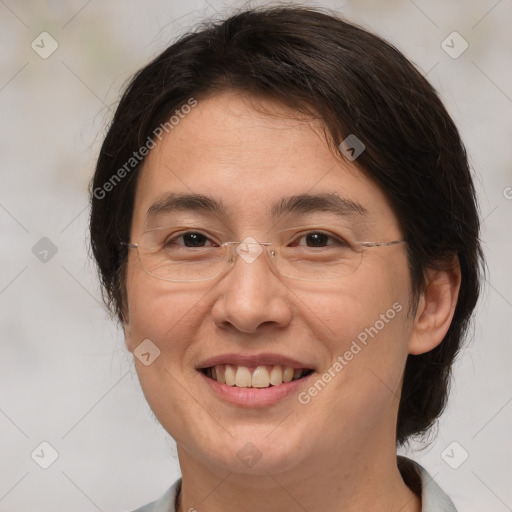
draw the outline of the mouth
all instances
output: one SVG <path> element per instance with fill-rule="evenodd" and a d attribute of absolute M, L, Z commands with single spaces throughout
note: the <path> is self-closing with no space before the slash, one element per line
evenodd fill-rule
<path fill-rule="evenodd" d="M 262 389 L 281 386 L 290 382 L 305 378 L 315 371 L 309 368 L 294 368 L 290 366 L 278 365 L 268 365 L 262 364 L 252 367 L 239 365 L 223 364 L 216 365 L 197 369 L 208 378 L 222 384 L 233 387 L 244 388 L 253 388 Z"/>

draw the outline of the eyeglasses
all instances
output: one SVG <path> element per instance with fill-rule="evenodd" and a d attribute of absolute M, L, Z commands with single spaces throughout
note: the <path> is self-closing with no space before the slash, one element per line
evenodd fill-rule
<path fill-rule="evenodd" d="M 121 243 L 131 249 L 136 249 L 142 267 L 149 275 L 162 280 L 173 282 L 197 282 L 211 280 L 227 273 L 235 264 L 238 256 L 249 264 L 254 262 L 262 253 L 266 252 L 274 269 L 282 276 L 305 281 L 329 281 L 342 278 L 355 272 L 359 268 L 366 250 L 371 248 L 388 247 L 407 242 L 404 239 L 384 242 L 350 242 L 345 238 L 320 229 L 308 228 L 307 232 L 297 233 L 298 227 L 278 231 L 281 241 L 277 242 L 259 242 L 250 236 L 239 242 L 232 241 L 214 242 L 211 235 L 189 226 L 157 227 L 144 232 L 139 243 Z M 314 246 L 289 245 L 307 238 Z M 322 245 L 325 239 L 332 239 L 334 244 Z M 223 233 L 209 229 L 210 232 L 214 231 L 219 240 Z M 178 243 L 180 239 L 191 246 Z"/>

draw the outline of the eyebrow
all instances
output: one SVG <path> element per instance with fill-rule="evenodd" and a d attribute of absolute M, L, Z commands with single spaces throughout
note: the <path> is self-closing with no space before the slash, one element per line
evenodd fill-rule
<path fill-rule="evenodd" d="M 270 213 L 273 219 L 290 213 L 301 214 L 307 214 L 321 211 L 333 213 L 340 216 L 351 216 L 355 215 L 364 216 L 368 214 L 368 210 L 360 204 L 347 198 L 343 198 L 334 193 L 321 193 L 319 194 L 303 194 L 283 197 L 271 206 Z M 154 202 L 147 210 L 147 220 L 175 211 L 201 211 L 222 217 L 226 215 L 227 209 L 224 203 L 220 200 L 201 194 L 170 193 Z"/>
<path fill-rule="evenodd" d="M 283 198 L 271 207 L 271 214 L 273 218 L 289 213 L 305 214 L 320 211 L 330 212 L 342 216 L 348 216 L 356 214 L 363 216 L 368 215 L 368 210 L 360 204 L 347 198 L 344 198 L 334 193 L 322 193 L 320 194 L 304 194 L 291 196 Z"/>

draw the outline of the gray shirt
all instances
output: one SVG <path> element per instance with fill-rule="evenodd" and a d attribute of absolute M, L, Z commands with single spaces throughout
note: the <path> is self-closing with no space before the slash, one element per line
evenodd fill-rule
<path fill-rule="evenodd" d="M 437 484 L 424 468 L 415 462 L 404 457 L 398 457 L 399 463 L 399 468 L 405 481 L 413 490 L 417 491 L 421 494 L 422 502 L 422 512 L 457 512 L 453 502 Z M 180 478 L 174 483 L 160 499 L 154 502 L 137 509 L 133 512 L 176 512 L 175 501 L 180 488 L 182 480 Z"/>

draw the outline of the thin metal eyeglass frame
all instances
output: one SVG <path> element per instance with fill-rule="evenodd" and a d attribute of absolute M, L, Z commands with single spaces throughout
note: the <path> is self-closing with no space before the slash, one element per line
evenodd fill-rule
<path fill-rule="evenodd" d="M 260 242 L 256 241 L 252 242 L 240 241 L 229 241 L 218 245 L 224 247 L 229 245 L 233 246 L 243 244 L 257 244 L 263 247 L 269 257 L 273 267 L 274 267 L 279 275 L 293 279 L 312 282 L 333 281 L 337 278 L 329 279 L 313 279 L 301 278 L 287 275 L 280 272 L 275 264 L 277 252 L 274 250 L 268 251 L 265 246 L 272 245 L 272 242 Z M 210 281 L 223 275 L 223 271 L 216 275 L 208 278 L 195 280 L 180 280 L 168 279 L 154 275 L 145 267 L 140 256 L 138 243 L 128 243 L 122 242 L 120 243 L 130 249 L 135 248 L 137 251 L 139 261 L 142 267 L 147 274 L 155 278 L 168 282 L 185 283 Z M 395 240 L 386 242 L 350 242 L 351 247 L 364 247 L 368 248 L 381 247 L 387 247 L 408 242 L 405 240 Z M 232 249 L 226 256 L 225 263 L 234 263 L 233 256 L 236 249 Z M 360 263 L 353 272 L 346 275 L 353 273 L 358 270 Z M 232 267 L 225 273 L 227 274 Z M 363 256 L 361 254 L 361 262 Z"/>

